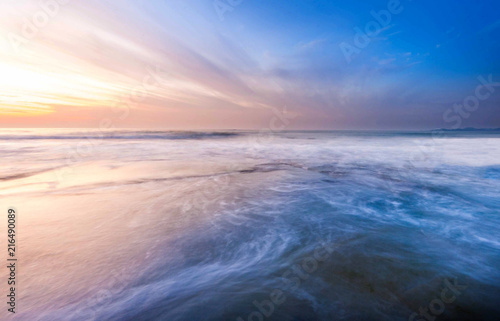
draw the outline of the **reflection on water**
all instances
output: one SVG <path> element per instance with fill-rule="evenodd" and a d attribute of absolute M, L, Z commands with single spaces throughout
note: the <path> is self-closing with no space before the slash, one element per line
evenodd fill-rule
<path fill-rule="evenodd" d="M 143 131 L 97 132 L 58 130 L 1 130 L 0 135 L 0 190 L 3 207 L 14 206 L 19 210 L 19 264 L 18 311 L 13 320 L 260 320 L 424 320 L 420 308 L 431 317 L 438 316 L 440 320 L 498 320 L 500 291 L 500 242 L 498 237 L 500 200 L 500 134 L 451 134 L 435 140 L 430 134 L 286 132 L 264 141 L 252 133 L 198 133 Z M 5 318 L 6 309 L 2 309 L 0 317 Z M 3 268 L 0 277 L 7 278 Z"/>

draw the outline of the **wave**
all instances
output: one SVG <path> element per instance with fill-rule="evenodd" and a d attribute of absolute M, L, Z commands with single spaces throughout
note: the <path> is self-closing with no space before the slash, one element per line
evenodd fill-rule
<path fill-rule="evenodd" d="M 205 132 L 161 131 L 117 131 L 115 132 L 109 132 L 97 133 L 93 132 L 85 133 L 67 133 L 48 135 L 38 134 L 34 135 L 32 134 L 24 135 L 20 134 L 14 135 L 0 135 L 0 140 L 78 140 L 82 139 L 97 140 L 149 140 L 153 139 L 164 140 L 188 140 L 211 139 L 236 137 L 241 135 L 241 133 L 231 132 Z"/>

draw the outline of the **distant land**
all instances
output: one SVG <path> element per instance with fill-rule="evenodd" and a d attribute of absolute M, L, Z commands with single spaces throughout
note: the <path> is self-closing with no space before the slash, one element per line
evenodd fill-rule
<path fill-rule="evenodd" d="M 452 129 L 448 129 L 444 128 L 438 129 L 436 130 L 445 131 L 500 131 L 500 128 L 481 128 L 465 127 L 467 128 Z"/>

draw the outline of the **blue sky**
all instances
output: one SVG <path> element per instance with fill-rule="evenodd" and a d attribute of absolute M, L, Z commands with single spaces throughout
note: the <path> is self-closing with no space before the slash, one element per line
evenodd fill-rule
<path fill-rule="evenodd" d="M 161 70 L 162 80 L 139 101 L 129 102 L 127 116 L 115 124 L 122 127 L 202 128 L 265 128 L 274 113 L 285 110 L 295 118 L 289 129 L 410 129 L 450 127 L 500 127 L 500 86 L 491 85 L 488 94 L 475 98 L 480 76 L 500 83 L 500 4 L 495 1 L 367 1 L 359 2 L 302 0 L 274 1 L 252 0 L 89 1 L 64 3 L 37 34 L 23 43 L 22 54 L 12 50 L 12 34 L 23 36 L 22 23 L 42 9 L 37 1 L 28 0 L 17 4 L 2 4 L 2 10 L 10 16 L 0 23 L 4 41 L 1 54 L 9 74 L 32 75 L 49 80 L 55 84 L 76 81 L 72 89 L 49 90 L 20 80 L 17 88 L 6 75 L 3 96 L 32 106 L 28 111 L 18 104 L 4 103 L 0 107 L 4 115 L 0 124 L 14 126 L 33 126 L 43 124 L 60 127 L 92 127 L 104 117 L 111 117 L 107 107 L 125 99 L 144 78 L 149 67 Z M 478 103 L 467 110 L 453 105 L 465 101 Z M 374 32 L 366 37 L 367 28 Z"/>

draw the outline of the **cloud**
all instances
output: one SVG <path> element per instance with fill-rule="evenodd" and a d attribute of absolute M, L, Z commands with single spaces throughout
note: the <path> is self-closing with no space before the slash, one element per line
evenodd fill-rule
<path fill-rule="evenodd" d="M 0 99 L 0 110 L 4 111 L 3 123 L 22 124 L 21 117 L 28 124 L 63 126 L 97 126 L 103 117 L 116 117 L 115 105 L 130 106 L 130 116 L 120 121 L 120 126 L 141 127 L 191 128 L 199 127 L 258 128 L 267 124 L 274 108 L 280 110 L 285 107 L 300 116 L 293 122 L 296 127 L 344 128 L 348 126 L 371 126 L 373 119 L 383 119 L 384 126 L 411 124 L 410 114 L 414 111 L 435 116 L 435 110 L 444 108 L 434 102 L 441 93 L 441 89 L 451 85 L 431 86 L 434 73 L 423 70 L 427 61 L 416 53 L 420 48 L 399 44 L 389 37 L 403 32 L 403 28 L 386 36 L 395 23 L 381 30 L 386 35 L 373 38 L 374 43 L 361 51 L 355 63 L 347 64 L 341 52 L 331 43 L 352 35 L 352 27 L 296 32 L 276 22 L 273 30 L 263 32 L 259 27 L 262 21 L 246 20 L 244 14 L 252 4 L 234 11 L 235 19 L 218 20 L 211 5 L 198 0 L 174 1 L 90 1 L 73 1 L 60 9 L 47 25 L 25 44 L 20 54 L 14 53 L 9 43 L 0 44 L 2 93 Z M 9 17 L 0 22 L 0 31 L 5 37 L 11 33 L 22 34 L 21 23 L 39 10 L 39 1 L 28 0 L 7 6 Z M 136 99 L 141 90 L 144 97 Z"/>
<path fill-rule="evenodd" d="M 312 49 L 316 47 L 320 46 L 326 42 L 328 40 L 326 39 L 316 39 L 309 41 L 304 43 L 304 42 L 299 43 L 296 47 L 300 50 L 307 50 Z"/>

